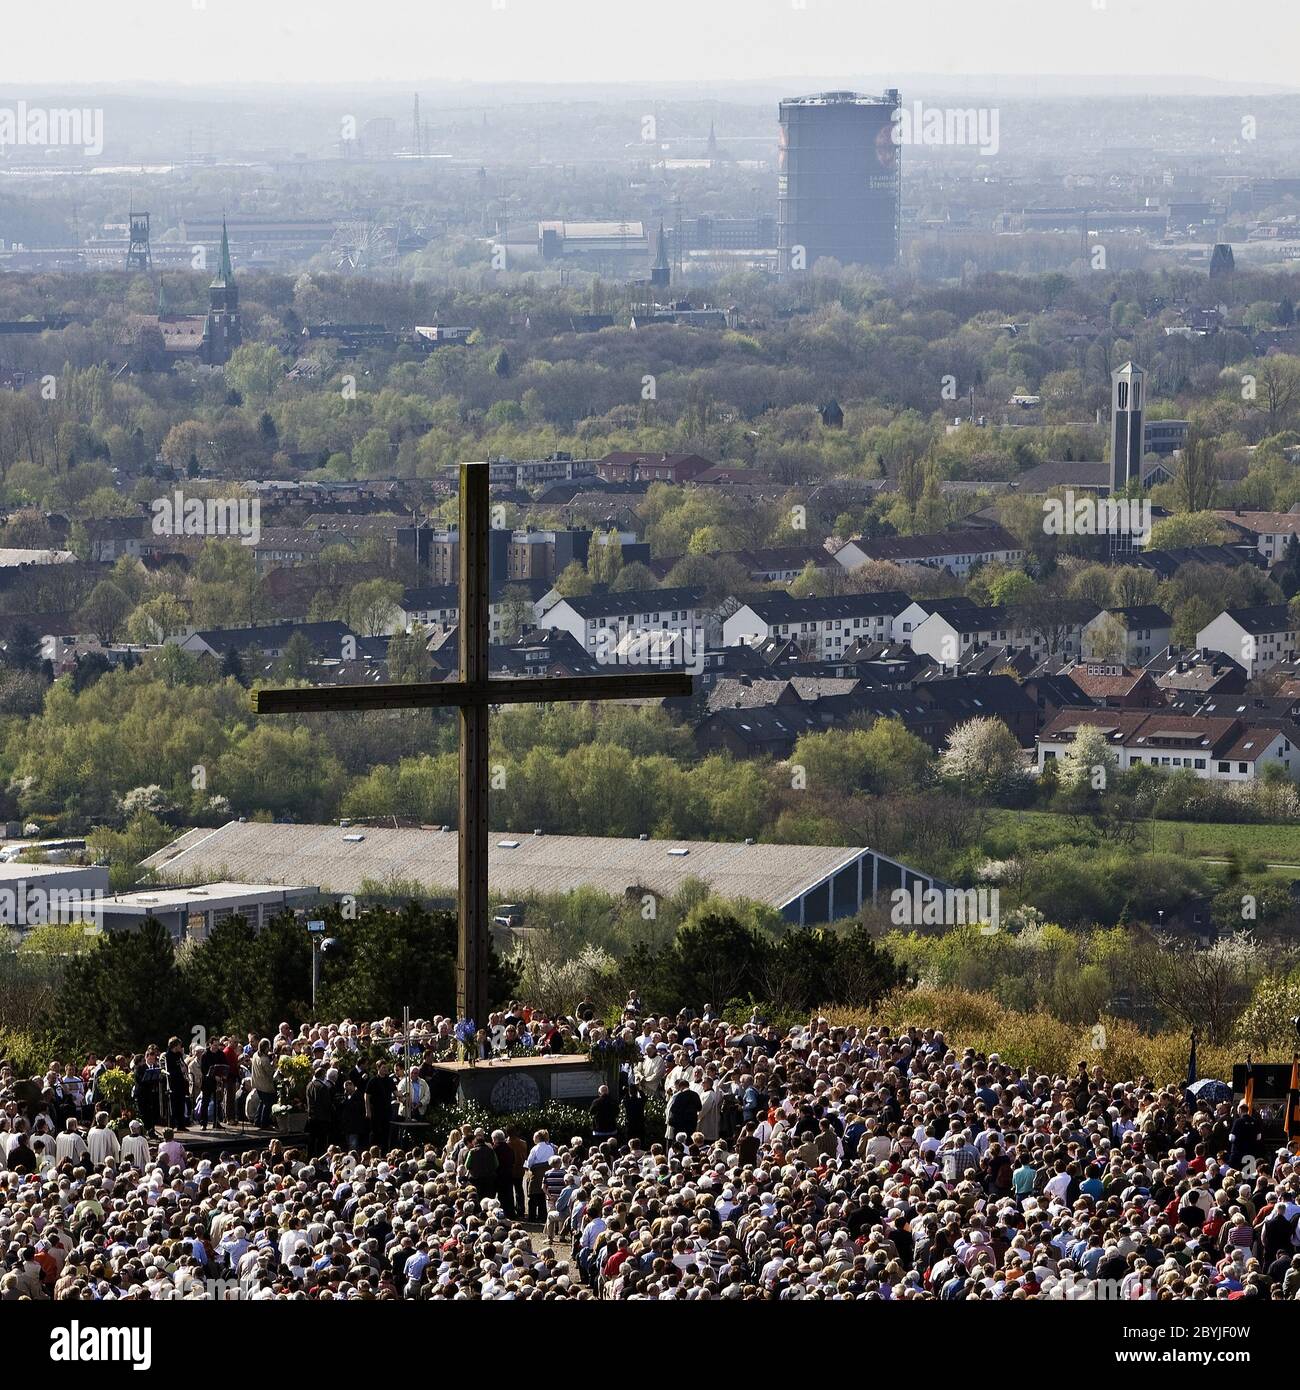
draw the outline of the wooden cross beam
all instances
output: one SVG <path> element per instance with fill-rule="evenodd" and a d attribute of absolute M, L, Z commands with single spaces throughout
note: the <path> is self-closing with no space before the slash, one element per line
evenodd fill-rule
<path fill-rule="evenodd" d="M 489 472 L 487 463 L 463 463 L 459 470 L 459 680 L 445 682 L 259 690 L 252 693 L 253 712 L 266 714 L 451 707 L 459 709 L 459 921 L 457 967 L 457 1008 L 460 1016 L 484 1025 L 488 1014 L 488 953 L 491 925 L 488 903 L 489 786 L 488 717 L 492 705 L 661 698 L 691 694 L 693 678 L 685 672 L 633 673 L 591 677 L 490 680 L 489 673 L 490 598 L 489 545 Z"/>

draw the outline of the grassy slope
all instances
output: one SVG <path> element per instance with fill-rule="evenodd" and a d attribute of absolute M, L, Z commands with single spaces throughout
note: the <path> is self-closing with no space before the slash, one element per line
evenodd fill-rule
<path fill-rule="evenodd" d="M 1300 825 L 1261 824 L 1257 825 L 1180 822 L 1156 820 L 1154 826 L 1156 852 L 1221 859 L 1231 847 L 1261 857 L 1271 863 L 1300 865 Z M 1055 840 L 1062 828 L 1062 818 L 1055 813 L 1043 811 L 998 811 L 993 814 L 996 820 L 1013 819 L 1023 832 L 1036 824 L 1041 826 L 1045 837 Z M 1138 840 L 1142 848 L 1150 849 L 1150 829 L 1145 829 Z"/>

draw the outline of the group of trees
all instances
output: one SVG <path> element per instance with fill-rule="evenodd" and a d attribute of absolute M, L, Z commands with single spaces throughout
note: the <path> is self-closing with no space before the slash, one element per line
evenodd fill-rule
<path fill-rule="evenodd" d="M 652 1010 L 672 1013 L 684 1006 L 699 1008 L 711 1003 L 715 1009 L 755 1006 L 766 1016 L 791 1017 L 829 1003 L 869 1006 L 906 982 L 907 974 L 861 924 L 815 930 L 789 929 L 775 941 L 727 915 L 711 912 L 680 928 L 669 945 L 657 949 L 637 946 L 621 963 L 620 978 L 639 991 L 643 1003 Z"/>
<path fill-rule="evenodd" d="M 983 932 L 977 927 L 958 927 L 940 936 L 891 931 L 881 944 L 922 986 L 989 994 L 1005 1007 L 1027 1013 L 1042 1010 L 1067 1023 L 1091 1024 L 1104 1015 L 1130 1019 L 1149 1031 L 1197 1029 L 1207 1042 L 1228 1043 L 1244 1026 L 1260 1048 L 1290 1046 L 1290 1018 L 1282 1019 L 1274 996 L 1295 999 L 1297 960 L 1294 945 L 1261 944 L 1243 933 L 1227 934 L 1207 950 L 1153 932 L 1118 929 L 1069 930 L 1040 920 L 1017 931 Z"/>
<path fill-rule="evenodd" d="M 455 1012 L 455 916 L 409 903 L 397 908 L 369 907 L 353 915 L 322 908 L 334 949 L 322 955 L 316 1009 L 310 1007 L 312 941 L 303 922 L 285 914 L 255 932 L 241 917 L 222 921 L 203 942 L 174 943 L 162 925 L 150 918 L 139 930 L 57 942 L 69 929 L 47 928 L 44 953 L 26 952 L 25 959 L 43 962 L 52 982 L 48 1015 L 26 1021 L 30 1033 L 60 1048 L 131 1052 L 175 1034 L 188 1044 L 218 1031 L 271 1033 L 283 1020 L 296 1027 L 307 1018 L 376 1018 L 408 1006 L 414 1018 Z M 755 926 L 716 900 L 706 900 L 656 946 L 642 942 L 606 962 L 603 991 L 593 979 L 575 979 L 570 993 L 547 1003 L 570 1013 L 584 996 L 609 1005 L 635 988 L 649 1009 L 673 1012 L 682 1006 L 738 1009 L 760 1004 L 769 1017 L 789 1017 L 830 1002 L 866 1007 L 906 982 L 906 974 L 859 924 L 813 931 Z M 499 956 L 494 947 L 490 957 L 490 997 L 495 1008 L 517 993 L 529 968 L 525 960 Z"/>
<path fill-rule="evenodd" d="M 768 769 L 760 764 L 716 756 L 681 763 L 663 754 L 638 755 L 611 742 L 595 742 L 560 752 L 537 746 L 520 758 L 503 757 L 491 766 L 495 798 L 491 813 L 494 828 L 557 833 L 624 836 L 643 834 L 681 838 L 741 839 L 757 835 L 764 824 L 769 794 Z M 456 755 L 451 752 L 402 760 L 395 768 L 379 767 L 354 783 L 341 800 L 343 813 L 352 817 L 413 816 L 428 824 L 454 823 L 456 815 Z"/>
<path fill-rule="evenodd" d="M 112 379 L 111 331 L 103 343 L 79 326 L 25 343 L 33 368 L 57 379 L 54 398 L 0 397 L 0 473 L 7 501 L 87 517 L 113 515 L 148 498 L 114 485 L 113 475 L 143 482 L 155 456 L 184 473 L 231 479 L 297 471 L 305 458 L 330 476 L 430 476 L 465 457 L 529 457 L 565 448 L 585 457 L 611 449 L 692 450 L 754 467 L 757 476 L 803 487 L 826 478 L 891 476 L 898 488 L 870 505 L 854 524 L 923 530 L 953 518 L 956 503 L 939 490 L 945 480 L 1004 482 L 1043 458 L 1100 457 L 1101 432 L 1078 424 L 1108 402 L 1110 370 L 1130 356 L 1147 366 L 1155 411 L 1192 418 L 1198 442 L 1167 489 L 1183 511 L 1260 495 L 1285 508 L 1295 490 L 1273 467 L 1300 410 L 1296 360 L 1283 354 L 1255 360 L 1256 333 L 1287 332 L 1289 288 L 1284 274 L 1238 272 L 1233 327 L 1201 339 L 1163 333 L 1179 320 L 1173 302 L 1215 303 L 1207 283 L 1180 271 L 1087 275 L 973 275 L 958 286 L 879 281 L 861 272 L 827 267 L 813 276 L 812 293 L 787 295 L 759 278 L 738 275 L 716 287 L 748 319 L 744 332 L 686 333 L 667 327 L 573 335 L 574 290 L 535 276 L 498 275 L 491 291 L 448 291 L 441 309 L 477 326 L 469 344 L 425 354 L 400 342 L 343 359 L 327 338 L 307 345 L 311 372 L 285 377 L 304 323 L 330 317 L 410 325 L 428 311 L 418 284 L 404 279 L 391 286 L 322 274 L 244 277 L 246 341 L 219 379 L 155 372 Z M 1033 392 L 1042 400 L 1036 430 L 967 427 L 948 435 L 954 405 L 974 388 L 979 414 L 1000 418 L 1012 393 Z M 118 302 L 77 285 L 74 295 L 109 325 Z M 826 429 L 814 407 L 833 395 L 845 409 L 844 429 Z M 44 294 L 72 300 L 75 286 L 43 276 Z M 1095 336 L 1081 347 L 1081 324 Z"/>
<path fill-rule="evenodd" d="M 323 912 L 336 947 L 322 957 L 316 1010 L 309 1005 L 312 943 L 303 923 L 285 915 L 255 932 L 239 917 L 218 924 L 205 941 L 176 947 L 162 925 L 149 919 L 138 932 L 105 934 L 64 959 L 51 1014 L 39 1027 L 56 1047 L 131 1052 L 175 1034 L 188 1043 L 217 1031 L 270 1033 L 283 1020 L 295 1026 L 310 1017 L 382 1018 L 407 1005 L 415 1018 L 455 1012 L 455 917 L 410 904 L 398 909 L 368 908 L 353 918 Z M 648 1008 L 672 1012 L 683 1006 L 747 1007 L 760 1003 L 769 1016 L 789 1017 L 828 1002 L 866 1006 L 905 983 L 906 975 L 861 927 L 812 931 L 791 929 L 775 940 L 722 910 L 697 914 L 660 947 L 636 946 L 611 971 L 610 999 L 636 988 Z M 495 1008 L 519 989 L 519 965 L 492 950 L 490 995 Z M 568 1013 L 583 994 L 556 1001 Z"/>
<path fill-rule="evenodd" d="M 251 720 L 246 693 L 236 679 L 220 677 L 213 662 L 211 678 L 201 679 L 202 666 L 172 646 L 136 669 L 111 671 L 77 694 L 66 679 L 48 689 L 40 714 L 6 719 L 0 765 L 23 813 L 82 827 L 122 821 L 124 798 L 136 788 L 158 785 L 163 801 L 178 819 L 206 822 L 217 812 L 305 814 L 310 807 L 336 804 L 346 780 L 342 767 L 319 737 L 305 727 L 288 728 Z"/>
<path fill-rule="evenodd" d="M 320 911 L 336 949 L 322 955 L 315 1015 L 310 1007 L 312 940 L 303 922 L 287 914 L 255 931 L 240 917 L 218 923 L 205 941 L 175 945 L 163 925 L 149 918 L 138 931 L 104 933 L 67 960 L 46 1029 L 59 1047 L 131 1052 L 175 1034 L 187 1043 L 217 1031 L 270 1033 L 284 1020 L 295 1027 L 307 1018 L 379 1018 L 409 1005 L 414 1018 L 455 1012 L 456 920 L 454 914 L 430 911 L 411 902 L 400 909 L 370 908 L 348 917 L 337 907 Z M 506 1002 L 517 986 L 517 971 L 491 951 L 490 992 L 495 1003 Z"/>
<path fill-rule="evenodd" d="M 1052 902 L 1059 921 L 1074 923 L 1140 920 L 1222 892 L 1213 872 L 1190 862 L 1143 859 L 1152 820 L 1249 821 L 1300 819 L 1300 796 L 1276 773 L 1251 788 L 1222 788 L 1184 772 L 1118 768 L 1103 739 L 1085 733 L 1066 757 L 1030 778 L 1024 753 L 1003 721 L 988 716 L 956 726 L 938 756 L 894 718 L 844 725 L 802 737 L 785 760 L 699 755 L 690 727 L 659 711 L 627 706 L 506 707 L 492 720 L 492 825 L 499 830 L 869 845 L 950 880 L 970 883 L 983 860 L 1017 861 L 1021 872 L 1002 887 L 1019 903 Z M 69 831 L 94 829 L 96 849 L 125 887 L 139 861 L 184 824 L 216 824 L 235 815 L 321 821 L 338 816 L 412 818 L 426 824 L 452 824 L 456 816 L 456 721 L 445 713 L 338 714 L 258 720 L 251 716 L 241 663 L 188 655 L 169 645 L 134 667 L 74 674 L 46 688 L 39 671 L 0 671 L 0 768 L 8 814 Z M 1034 844 L 1007 844 L 1004 823 L 991 818 L 994 807 L 1049 809 L 1060 833 Z M 418 636 L 398 642 L 399 678 L 418 678 L 427 657 Z M 307 676 L 310 655 L 290 648 L 274 673 L 281 679 Z"/>

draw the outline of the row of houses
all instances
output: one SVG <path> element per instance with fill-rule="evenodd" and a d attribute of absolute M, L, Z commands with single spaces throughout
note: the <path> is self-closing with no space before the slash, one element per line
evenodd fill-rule
<path fill-rule="evenodd" d="M 1240 783 L 1258 781 L 1269 767 L 1278 767 L 1293 780 L 1300 771 L 1300 731 L 1290 719 L 1273 726 L 1249 710 L 1238 716 L 1182 715 L 1165 711 L 1076 709 L 1062 710 L 1037 737 L 1037 762 L 1040 772 L 1048 762 L 1064 757 L 1080 732 L 1090 729 L 1102 732 L 1120 770 L 1145 765 L 1166 770 L 1186 769 L 1207 780 Z"/>
<path fill-rule="evenodd" d="M 901 536 L 850 539 L 834 549 L 834 558 L 843 568 L 852 571 L 874 561 L 885 561 L 903 565 L 920 565 L 949 572 L 958 578 L 964 579 L 980 565 L 995 563 L 1017 568 L 1026 559 L 1023 543 L 1000 526 L 993 526 L 956 528 L 935 533 Z"/>
<path fill-rule="evenodd" d="M 1104 644 L 1124 659 L 1144 659 L 1169 645 L 1173 620 L 1155 605 L 1105 610 L 1085 601 L 1061 600 L 1023 609 L 980 606 L 966 596 L 916 600 L 897 590 L 877 593 L 798 599 L 777 593 L 748 596 L 722 622 L 723 645 L 756 645 L 772 639 L 791 639 L 815 659 L 835 660 L 859 642 L 898 643 L 944 667 L 955 668 L 974 653 L 993 647 L 1023 648 L 1035 656 L 1088 657 Z"/>
<path fill-rule="evenodd" d="M 656 643 L 656 659 L 684 665 L 711 648 L 777 648 L 783 658 L 805 662 L 856 663 L 880 657 L 873 649 L 893 647 L 953 674 L 984 652 L 1007 650 L 1038 660 L 1092 658 L 1105 642 L 1105 655 L 1119 661 L 1142 661 L 1169 645 L 1173 620 L 1156 606 L 1103 611 L 1085 602 L 1059 601 L 1040 615 L 976 606 L 969 598 L 915 599 L 900 591 L 801 599 L 778 593 L 755 594 L 733 605 L 707 605 L 699 589 L 689 587 L 631 590 L 598 589 L 588 594 L 563 596 L 544 580 L 494 583 L 489 597 L 490 637 L 497 644 L 530 627 L 567 633 L 584 655 L 608 657 L 617 643 L 640 640 Z M 409 632 L 418 625 L 431 634 L 445 635 L 459 623 L 458 594 L 451 584 L 406 589 L 385 624 L 384 633 Z M 278 624 L 241 629 L 238 642 L 256 634 L 262 649 L 268 649 L 269 634 L 291 635 L 294 630 L 332 647 L 351 633 L 342 623 Z M 186 650 L 221 652 L 220 633 L 187 633 L 177 638 Z"/>
<path fill-rule="evenodd" d="M 1038 716 L 1033 702 L 1010 675 L 963 676 L 919 682 L 908 689 L 881 688 L 864 681 L 848 681 L 849 689 L 839 690 L 799 686 L 796 679 L 774 682 L 779 687 L 769 704 L 711 708 L 694 724 L 695 740 L 702 753 L 725 752 L 737 758 L 760 756 L 787 758 L 803 735 L 893 719 L 937 753 L 956 726 L 975 718 L 995 717 L 1005 722 L 1025 748 L 1033 745 Z"/>
<path fill-rule="evenodd" d="M 1021 566 L 1026 554 L 1023 544 L 995 521 L 989 510 L 969 517 L 966 525 L 928 534 L 852 539 L 846 542 L 828 542 L 838 563 L 850 571 L 877 560 L 902 565 L 919 565 L 947 571 L 962 580 L 981 565 L 995 563 L 1011 567 Z M 1285 513 L 1239 509 L 1212 512 L 1229 536 L 1223 547 L 1214 547 L 1216 563 L 1243 563 L 1242 551 L 1254 552 L 1262 566 L 1271 567 L 1286 561 L 1300 535 L 1300 509 Z M 1029 473 L 1021 478 L 1021 489 L 1034 494 L 1061 487 L 1058 478 L 1067 476 L 1076 480 L 1064 486 L 1081 494 L 1105 496 L 1109 489 L 1099 478 L 1079 477 L 1079 465 L 1044 464 L 1032 471 L 1045 486 L 1035 486 Z M 1130 545 L 1112 547 L 1115 557 L 1130 563 L 1146 548 L 1147 536 L 1135 534 Z M 1152 508 L 1152 519 L 1167 514 Z M 1168 480 L 1152 476 L 1148 484 Z"/>

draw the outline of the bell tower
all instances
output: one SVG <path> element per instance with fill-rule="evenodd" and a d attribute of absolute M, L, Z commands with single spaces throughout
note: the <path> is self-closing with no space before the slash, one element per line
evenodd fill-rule
<path fill-rule="evenodd" d="M 224 218 L 218 271 L 209 289 L 209 307 L 204 332 L 203 359 L 211 365 L 223 365 L 242 343 L 242 321 L 239 309 L 239 295 L 231 263 L 227 225 Z"/>
<path fill-rule="evenodd" d="M 671 281 L 671 267 L 668 255 L 665 228 L 661 220 L 657 236 L 655 258 L 650 273 L 650 286 L 657 288 L 669 286 Z"/>
<path fill-rule="evenodd" d="M 1145 372 L 1131 361 L 1112 373 L 1111 444 L 1111 496 L 1122 495 L 1132 479 L 1140 480 L 1144 443 L 1144 394 Z"/>

